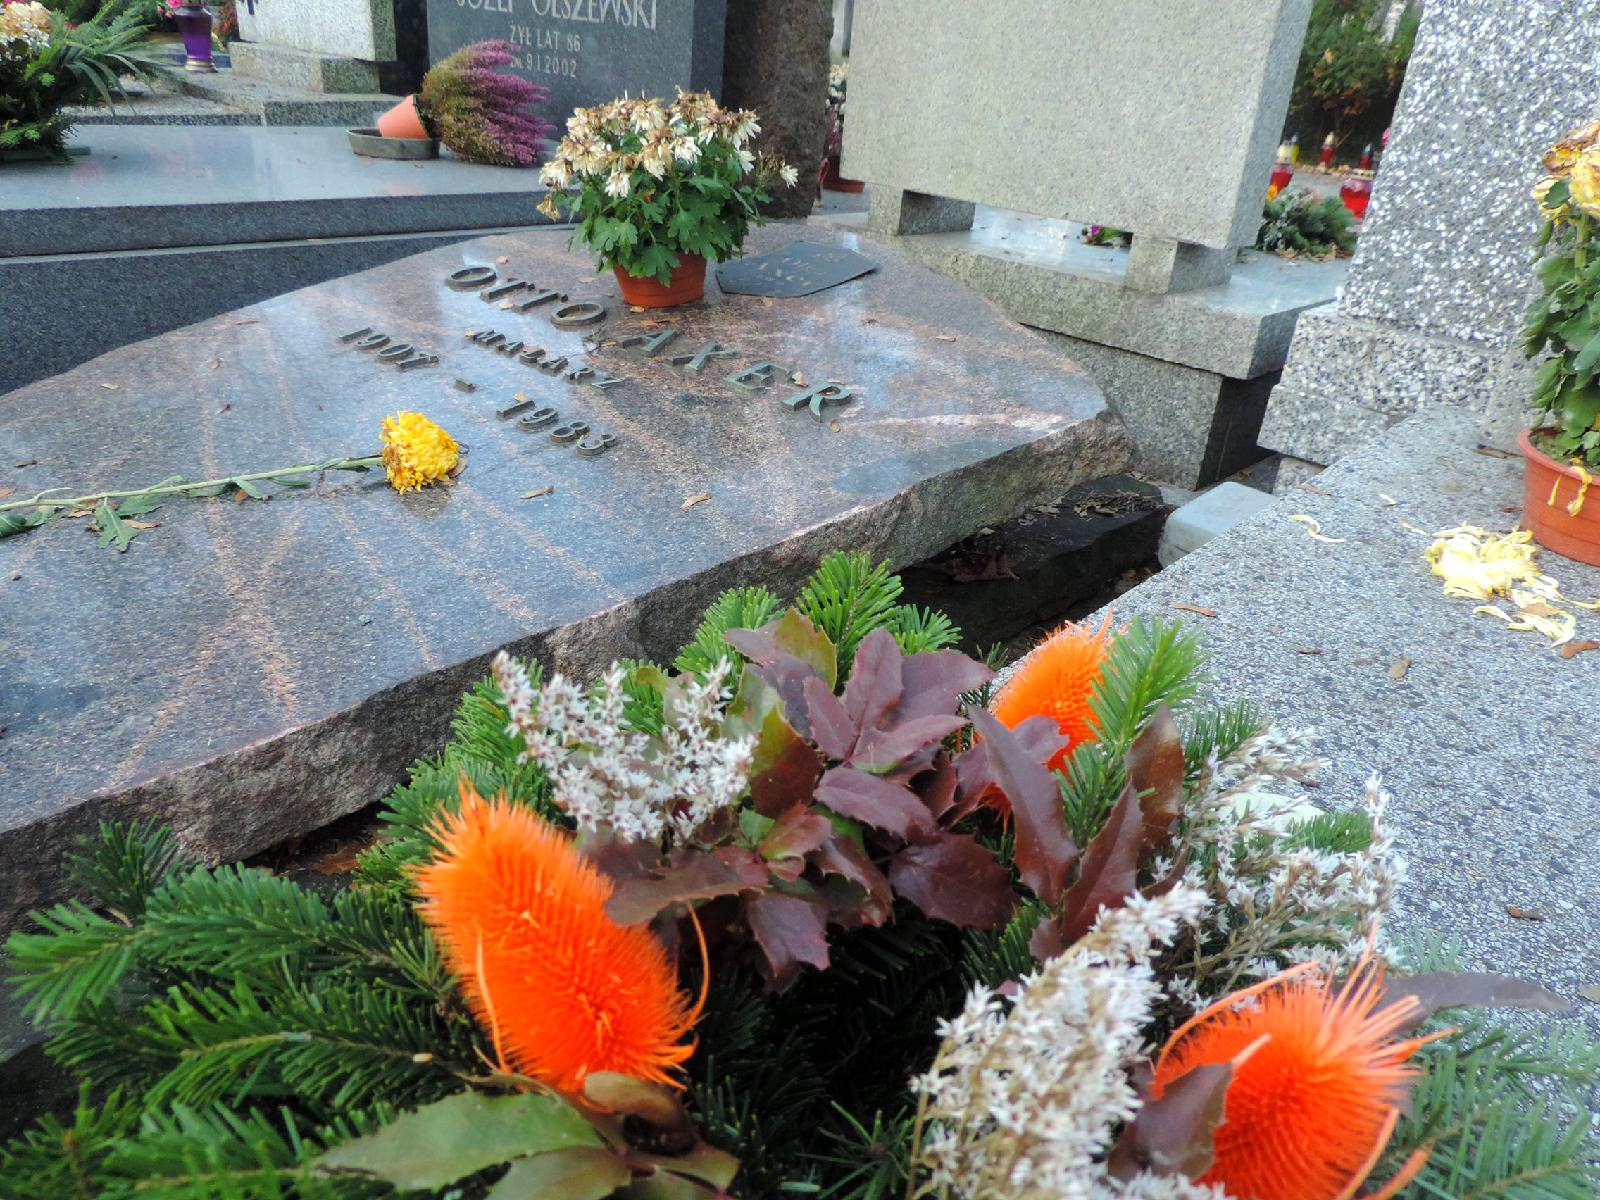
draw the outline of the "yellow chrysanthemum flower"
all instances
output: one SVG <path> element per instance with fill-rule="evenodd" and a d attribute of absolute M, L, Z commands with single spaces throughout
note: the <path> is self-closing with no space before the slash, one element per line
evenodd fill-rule
<path fill-rule="evenodd" d="M 1591 147 L 1583 152 L 1572 166 L 1568 179 L 1572 204 L 1581 211 L 1591 216 L 1600 216 L 1600 147 Z"/>
<path fill-rule="evenodd" d="M 390 485 L 400 492 L 424 487 L 444 479 L 456 467 L 459 456 L 459 446 L 449 434 L 422 414 L 414 412 L 400 412 L 382 422 L 382 458 Z"/>

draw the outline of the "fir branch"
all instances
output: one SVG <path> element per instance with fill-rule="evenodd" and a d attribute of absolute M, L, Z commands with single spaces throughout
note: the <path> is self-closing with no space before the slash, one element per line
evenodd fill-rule
<path fill-rule="evenodd" d="M 696 631 L 694 639 L 681 650 L 674 661 L 674 669 L 681 673 L 703 676 L 719 661 L 739 662 L 738 655 L 726 642 L 725 635 L 730 628 L 754 629 L 766 624 L 780 614 L 783 606 L 776 596 L 763 586 L 727 590 L 710 606 Z"/>
<path fill-rule="evenodd" d="M 29 1018 L 39 1023 L 72 1019 L 79 1011 L 103 1002 L 136 964 L 138 944 L 146 932 L 100 915 L 78 901 L 69 901 L 30 915 L 43 932 L 12 934 L 5 944 L 12 968 L 8 979 Z"/>
<path fill-rule="evenodd" d="M 858 647 L 867 634 L 888 622 L 903 588 L 899 578 L 891 573 L 886 561 L 874 565 L 867 554 L 835 552 L 822 560 L 817 570 L 803 587 L 795 607 L 829 638 L 837 650 L 837 675 L 841 685 L 848 676 Z"/>
<path fill-rule="evenodd" d="M 68 859 L 67 872 L 72 882 L 121 919 L 132 922 L 140 918 L 150 897 L 180 861 L 179 846 L 170 828 L 152 820 L 127 823 L 101 822 L 96 835 L 77 838 L 74 854 Z"/>
<path fill-rule="evenodd" d="M 908 655 L 931 652 L 955 646 L 960 641 L 961 631 L 945 613 L 928 608 L 919 608 L 913 605 L 899 605 L 889 612 L 885 624 L 894 635 L 903 653 Z"/>

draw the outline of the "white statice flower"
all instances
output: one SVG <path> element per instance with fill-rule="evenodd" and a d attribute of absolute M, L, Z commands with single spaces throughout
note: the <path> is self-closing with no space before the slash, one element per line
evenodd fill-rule
<path fill-rule="evenodd" d="M 550 779 L 553 800 L 585 830 L 611 829 L 626 839 L 660 842 L 667 837 L 690 839 L 713 817 L 738 805 L 747 789 L 754 748 L 753 738 L 720 736 L 730 664 L 720 661 L 702 680 L 687 677 L 668 693 L 662 733 L 654 737 L 625 724 L 625 669 L 615 664 L 589 693 L 561 674 L 554 674 L 536 691 L 524 669 L 502 651 L 494 660 L 493 675 L 507 703 L 509 735 L 521 738 L 527 747 L 518 760 L 538 762 Z"/>
<path fill-rule="evenodd" d="M 940 1049 L 929 1071 L 911 1081 L 920 1103 L 915 1169 L 940 1191 L 965 1200 L 1002 1196 L 1010 1200 L 1099 1200 L 1119 1194 L 1102 1164 L 1115 1132 L 1140 1106 L 1128 1072 L 1144 1044 L 1144 1032 L 1161 992 L 1151 961 L 1152 952 L 1199 919 L 1208 902 L 1201 890 L 1181 884 L 1159 897 L 1132 896 L 1124 908 L 1102 911 L 1092 931 L 1024 981 L 1008 1013 L 1001 999 L 984 987 L 974 988 L 960 1015 L 939 1024 Z M 1200 1200 L 1205 1190 L 1128 1192 L 1148 1200 Z"/>
<path fill-rule="evenodd" d="M 631 173 L 623 170 L 614 170 L 608 177 L 604 189 L 607 195 L 620 199 L 628 197 L 632 189 Z"/>
<path fill-rule="evenodd" d="M 1185 959 L 1188 968 L 1168 981 L 1168 996 L 1196 1010 L 1221 995 L 1300 962 L 1314 961 L 1336 971 L 1349 969 L 1375 946 L 1384 955 L 1391 951 L 1380 935 L 1393 909 L 1406 870 L 1385 820 L 1389 798 L 1374 777 L 1365 788 L 1370 844 L 1359 850 L 1316 849 L 1307 844 L 1306 828 L 1322 811 L 1277 789 L 1310 781 L 1325 764 L 1313 754 L 1309 736 L 1269 729 L 1249 739 L 1225 759 L 1207 763 L 1179 830 L 1172 857 L 1191 863 L 1185 878 L 1206 890 L 1214 904 L 1196 941 L 1206 948 Z"/>

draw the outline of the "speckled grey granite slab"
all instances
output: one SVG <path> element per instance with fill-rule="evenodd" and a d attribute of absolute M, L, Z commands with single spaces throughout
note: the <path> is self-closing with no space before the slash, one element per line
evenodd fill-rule
<path fill-rule="evenodd" d="M 43 163 L 8 165 L 0 191 L 0 259 L 320 238 L 387 235 L 549 223 L 535 209 L 543 194 L 535 170 L 471 164 L 447 158 L 419 163 L 378 160 L 353 155 L 344 129 L 314 126 L 294 127 L 114 126 L 85 126 L 73 138 L 93 151 L 68 165 Z M 371 109 L 353 125 L 371 125 Z"/>
<path fill-rule="evenodd" d="M 1270 400 L 1261 445 L 1319 463 L 1331 462 L 1398 417 L 1435 403 L 1457 403 L 1483 414 L 1485 436 L 1508 447 L 1529 389 L 1514 336 L 1533 288 L 1532 261 L 1537 212 L 1528 192 L 1542 172 L 1538 158 L 1561 133 L 1600 115 L 1600 77 L 1595 70 L 1594 30 L 1600 19 L 1600 0 L 1452 0 L 1427 7 L 1369 209 L 1336 311 L 1305 315 L 1296 330 L 1279 392 Z M 1330 423 L 1344 432 L 1330 437 Z"/>
<path fill-rule="evenodd" d="M 102 819 L 153 815 L 171 823 L 192 849 L 216 859 L 241 856 L 322 825 L 385 794 L 415 757 L 442 745 L 452 709 L 502 646 L 586 677 L 617 656 L 670 656 L 722 588 L 759 582 L 789 594 L 831 549 L 858 549 L 903 565 L 1127 464 L 1131 444 L 1089 377 L 987 302 L 886 246 L 869 248 L 880 270 L 827 291 L 787 301 L 721 295 L 711 281 L 706 302 L 663 313 L 631 313 L 560 230 L 478 239 L 278 297 L 114 352 L 0 399 L 0 471 L 19 494 L 57 486 L 138 486 L 181 473 L 193 479 L 375 450 L 381 417 L 402 408 L 425 411 L 472 449 L 456 486 L 399 497 L 378 478 L 335 475 L 267 502 L 171 501 L 123 556 L 101 548 L 71 519 L 0 543 L 0 928 L 61 888 L 60 858 L 73 837 Z M 479 264 L 608 306 L 605 326 L 557 330 L 539 307 L 521 315 L 445 285 L 447 274 Z M 612 452 L 591 460 L 495 414 L 519 393 L 621 437 Z M 465 330 L 488 328 L 624 378 L 609 390 L 563 379 L 467 340 Z M 668 354 L 718 343 L 732 352 L 694 374 L 661 358 L 585 345 L 584 334 L 653 335 L 669 323 L 678 335 Z M 400 372 L 338 339 L 367 325 L 441 356 L 438 366 Z M 777 372 L 848 383 L 858 398 L 816 419 L 781 402 L 796 392 Z M 751 391 L 727 376 L 765 361 L 774 384 Z M 752 254 L 792 241 L 792 225 L 753 235 Z M 807 236 L 857 249 L 855 237 L 816 229 Z"/>
<path fill-rule="evenodd" d="M 1333 494 L 1293 488 L 1267 510 L 1124 595 L 1113 607 L 1119 621 L 1141 614 L 1193 623 L 1213 655 L 1216 698 L 1254 700 L 1284 726 L 1317 729 L 1321 751 L 1333 760 L 1313 798 L 1329 808 L 1357 805 L 1365 777 L 1377 771 L 1394 798 L 1390 816 L 1412 873 L 1404 898 L 1404 928 L 1433 928 L 1462 939 L 1473 961 L 1538 980 L 1573 998 L 1579 985 L 1600 983 L 1595 895 L 1600 891 L 1600 650 L 1563 660 L 1536 635 L 1511 633 L 1495 618 L 1473 614 L 1473 601 L 1447 598 L 1421 555 L 1432 538 L 1403 528 L 1401 518 L 1429 532 L 1468 522 L 1506 533 L 1520 519 L 1521 461 L 1476 454 L 1473 418 L 1442 408 L 1411 417 L 1317 477 L 1314 485 Z M 1600 598 L 1600 571 L 1544 552 L 1541 565 L 1579 600 Z M 1315 541 L 1292 514 L 1312 515 L 1339 545 Z M 1600 613 L 1580 614 L 1580 636 L 1600 640 Z M 1215 610 L 1214 620 L 1176 610 L 1179 602 Z M 1513 919 L 1506 905 L 1542 914 L 1543 920 Z M 1400 680 L 1389 670 L 1403 656 L 1412 662 Z"/>

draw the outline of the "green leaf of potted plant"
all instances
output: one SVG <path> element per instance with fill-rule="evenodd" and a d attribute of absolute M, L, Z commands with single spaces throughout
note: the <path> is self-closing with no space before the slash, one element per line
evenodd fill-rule
<path fill-rule="evenodd" d="M 599 267 L 614 269 L 626 303 L 643 307 L 664 307 L 692 302 L 703 296 L 706 259 L 721 262 L 739 255 L 751 224 L 762 222 L 758 207 L 775 181 L 794 186 L 795 168 L 753 152 L 746 146 L 760 128 L 754 112 L 724 110 L 706 93 L 681 93 L 670 105 L 655 99 L 624 99 L 574 112 L 554 158 L 543 167 L 543 181 L 550 190 L 539 210 L 558 220 L 564 210 L 578 221 L 573 241 L 596 254 Z"/>
<path fill-rule="evenodd" d="M 1590 484 L 1600 471 L 1600 143 L 1600 120 L 1560 139 L 1542 159 L 1548 174 L 1532 191 L 1544 220 L 1539 237 L 1539 295 L 1528 310 L 1522 345 L 1528 357 L 1548 354 L 1535 376 L 1533 407 L 1538 416 L 1536 427 L 1519 434 L 1519 445 L 1525 455 L 1524 522 L 1537 542 L 1556 553 L 1600 566 L 1600 496 L 1590 497 Z"/>

